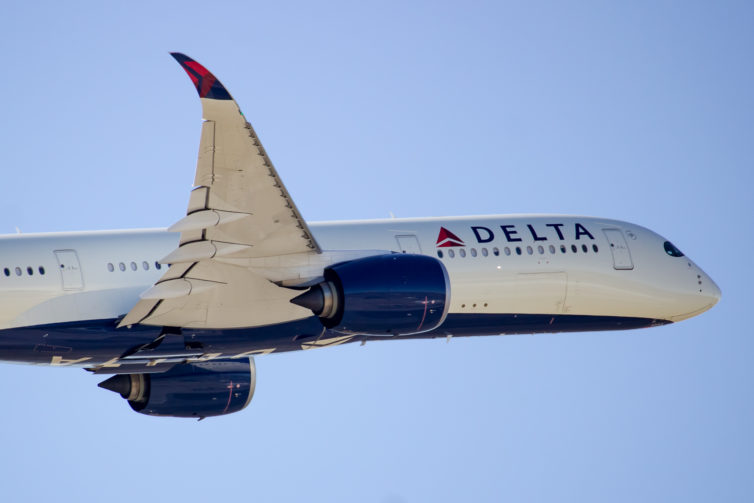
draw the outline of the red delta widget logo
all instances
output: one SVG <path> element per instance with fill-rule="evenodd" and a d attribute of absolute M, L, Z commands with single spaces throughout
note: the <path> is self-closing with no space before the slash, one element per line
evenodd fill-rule
<path fill-rule="evenodd" d="M 439 247 L 460 247 L 465 246 L 465 244 L 462 239 L 461 239 L 453 233 L 441 226 L 436 245 L 439 249 Z"/>

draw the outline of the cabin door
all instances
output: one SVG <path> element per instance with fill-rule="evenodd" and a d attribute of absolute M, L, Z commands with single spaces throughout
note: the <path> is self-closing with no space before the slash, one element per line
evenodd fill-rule
<path fill-rule="evenodd" d="M 617 270 L 630 270 L 634 268 L 629 249 L 622 231 L 618 229 L 604 229 L 604 232 L 608 240 L 613 259 L 614 267 Z"/>
<path fill-rule="evenodd" d="M 63 290 L 82 290 L 84 285 L 82 273 L 78 257 L 75 250 L 55 250 L 54 252 L 57 259 L 59 269 L 61 276 Z"/>

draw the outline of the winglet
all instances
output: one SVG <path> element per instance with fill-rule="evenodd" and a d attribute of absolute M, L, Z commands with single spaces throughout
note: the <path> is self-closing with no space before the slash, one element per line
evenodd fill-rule
<path fill-rule="evenodd" d="M 169 53 L 174 57 L 190 77 L 196 88 L 201 99 L 202 98 L 221 100 L 232 100 L 232 97 L 218 79 L 202 65 L 182 53 L 174 52 Z"/>

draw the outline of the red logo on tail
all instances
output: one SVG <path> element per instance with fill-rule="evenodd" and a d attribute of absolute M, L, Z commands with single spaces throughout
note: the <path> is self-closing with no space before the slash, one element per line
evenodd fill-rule
<path fill-rule="evenodd" d="M 465 246 L 465 244 L 460 238 L 450 231 L 441 226 L 441 228 L 437 240 L 437 247 L 454 247 Z"/>

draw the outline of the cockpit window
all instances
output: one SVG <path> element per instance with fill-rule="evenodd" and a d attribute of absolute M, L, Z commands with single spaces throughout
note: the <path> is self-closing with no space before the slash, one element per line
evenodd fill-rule
<path fill-rule="evenodd" d="M 683 257 L 684 255 L 680 250 L 667 240 L 664 244 L 664 248 L 667 254 L 673 257 Z"/>

